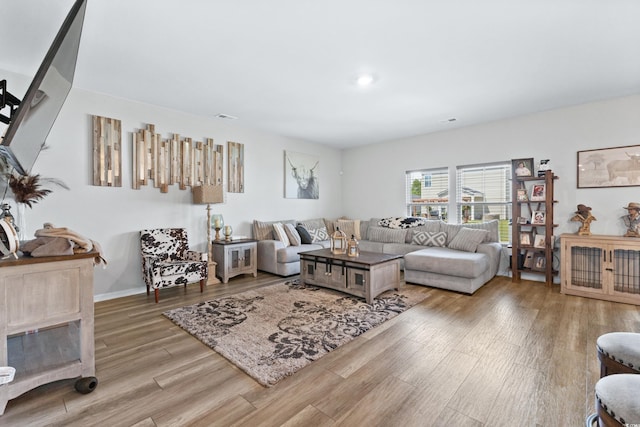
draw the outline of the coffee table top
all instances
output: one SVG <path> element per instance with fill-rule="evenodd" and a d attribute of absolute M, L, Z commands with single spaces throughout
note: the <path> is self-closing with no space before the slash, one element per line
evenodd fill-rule
<path fill-rule="evenodd" d="M 373 265 L 401 258 L 404 256 L 400 255 L 388 254 L 373 252 L 361 251 L 358 257 L 350 256 L 346 254 L 335 254 L 331 252 L 331 249 L 327 248 L 323 249 L 300 252 L 299 254 L 301 257 L 314 258 L 322 258 L 343 261 L 353 263 L 369 265 Z"/>

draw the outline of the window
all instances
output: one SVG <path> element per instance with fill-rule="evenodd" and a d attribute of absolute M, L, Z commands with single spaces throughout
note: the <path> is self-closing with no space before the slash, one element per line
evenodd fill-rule
<path fill-rule="evenodd" d="M 407 212 L 407 216 L 427 217 L 425 218 L 447 220 L 449 197 L 449 173 L 448 168 L 439 168 L 406 172 L 406 190 Z"/>
<path fill-rule="evenodd" d="M 499 163 L 464 166 L 457 167 L 456 205 L 458 223 L 481 222 L 495 219 L 499 220 L 500 241 L 508 242 L 510 237 L 509 228 L 509 222 L 511 215 L 511 162 L 505 162 Z"/>

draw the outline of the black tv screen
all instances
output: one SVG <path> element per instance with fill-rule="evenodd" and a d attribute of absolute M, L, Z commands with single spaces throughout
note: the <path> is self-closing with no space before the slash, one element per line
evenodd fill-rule
<path fill-rule="evenodd" d="M 86 7 L 86 0 L 77 0 L 72 7 L 61 27 L 10 122 L 0 144 L 0 153 L 17 172 L 22 175 L 27 175 L 35 162 L 58 115 L 72 86 Z"/>

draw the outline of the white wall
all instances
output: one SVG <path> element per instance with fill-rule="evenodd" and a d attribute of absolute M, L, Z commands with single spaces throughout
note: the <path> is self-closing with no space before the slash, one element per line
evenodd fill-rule
<path fill-rule="evenodd" d="M 341 158 L 344 166 L 343 187 L 343 214 L 363 218 L 405 214 L 405 171 L 410 170 L 445 166 L 455 171 L 456 166 L 532 157 L 536 160 L 550 158 L 554 173 L 560 177 L 556 182 L 555 197 L 558 203 L 555 208 L 555 222 L 559 224 L 558 233 L 575 233 L 581 224 L 569 221 L 579 203 L 590 206 L 597 221 L 591 224 L 591 233 L 621 235 L 626 231 L 619 217 L 627 213 L 622 207 L 633 201 L 640 202 L 639 187 L 577 189 L 577 151 L 640 144 L 640 95 L 636 95 L 540 113 L 444 132 L 346 150 Z"/>
<path fill-rule="evenodd" d="M 140 228 L 185 227 L 188 231 L 192 248 L 202 250 L 206 249 L 206 205 L 192 205 L 191 192 L 173 185 L 165 195 L 151 185 L 133 191 L 131 176 L 131 153 L 132 133 L 150 123 L 156 125 L 156 131 L 166 138 L 175 133 L 198 140 L 208 137 L 225 146 L 225 189 L 227 140 L 245 144 L 245 193 L 225 193 L 225 203 L 212 205 L 212 213 L 223 213 L 226 223 L 232 226 L 236 235 L 251 235 L 252 219 L 270 220 L 294 218 L 338 217 L 341 213 L 341 151 L 324 146 L 263 133 L 243 127 L 241 118 L 233 122 L 194 116 L 152 106 L 73 89 L 70 94 L 47 139 L 48 150 L 42 151 L 32 170 L 42 176 L 60 179 L 70 187 L 70 191 L 54 186 L 49 186 L 54 192 L 25 212 L 28 238 L 47 221 L 59 227 L 67 227 L 100 243 L 108 263 L 105 269 L 95 268 L 95 291 L 97 300 L 146 291 L 141 273 L 138 236 Z M 118 188 L 92 186 L 92 135 L 91 114 L 122 119 L 123 141 L 123 186 Z M 320 200 L 284 199 L 284 150 L 289 150 L 319 156 Z M 11 92 L 21 98 L 30 79 L 3 71 L 0 75 L 8 77 Z"/>

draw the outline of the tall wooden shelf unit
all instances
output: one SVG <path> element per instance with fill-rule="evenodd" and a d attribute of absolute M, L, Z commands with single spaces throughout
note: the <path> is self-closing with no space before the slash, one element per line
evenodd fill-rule
<path fill-rule="evenodd" d="M 554 206 L 557 202 L 554 198 L 554 181 L 559 178 L 550 171 L 546 171 L 544 176 L 538 177 L 523 177 L 517 176 L 513 172 L 512 187 L 512 252 L 511 265 L 513 282 L 519 282 L 523 273 L 544 274 L 546 286 L 551 286 L 558 271 L 553 269 L 554 229 L 558 226 L 554 222 Z M 535 184 L 544 184 L 545 188 L 544 199 L 539 201 L 531 201 L 531 191 Z M 533 224 L 533 212 L 544 211 L 544 224 Z M 544 235 L 544 247 L 534 247 L 536 235 Z M 521 233 L 530 233 L 530 245 L 522 244 Z M 525 190 L 528 201 L 518 200 L 518 190 Z M 533 257 L 533 264 L 529 265 L 528 255 Z M 527 223 L 520 223 L 519 218 L 527 218 Z M 544 265 L 539 267 L 540 260 L 544 258 Z M 523 266 L 520 260 L 524 260 L 527 266 Z"/>

